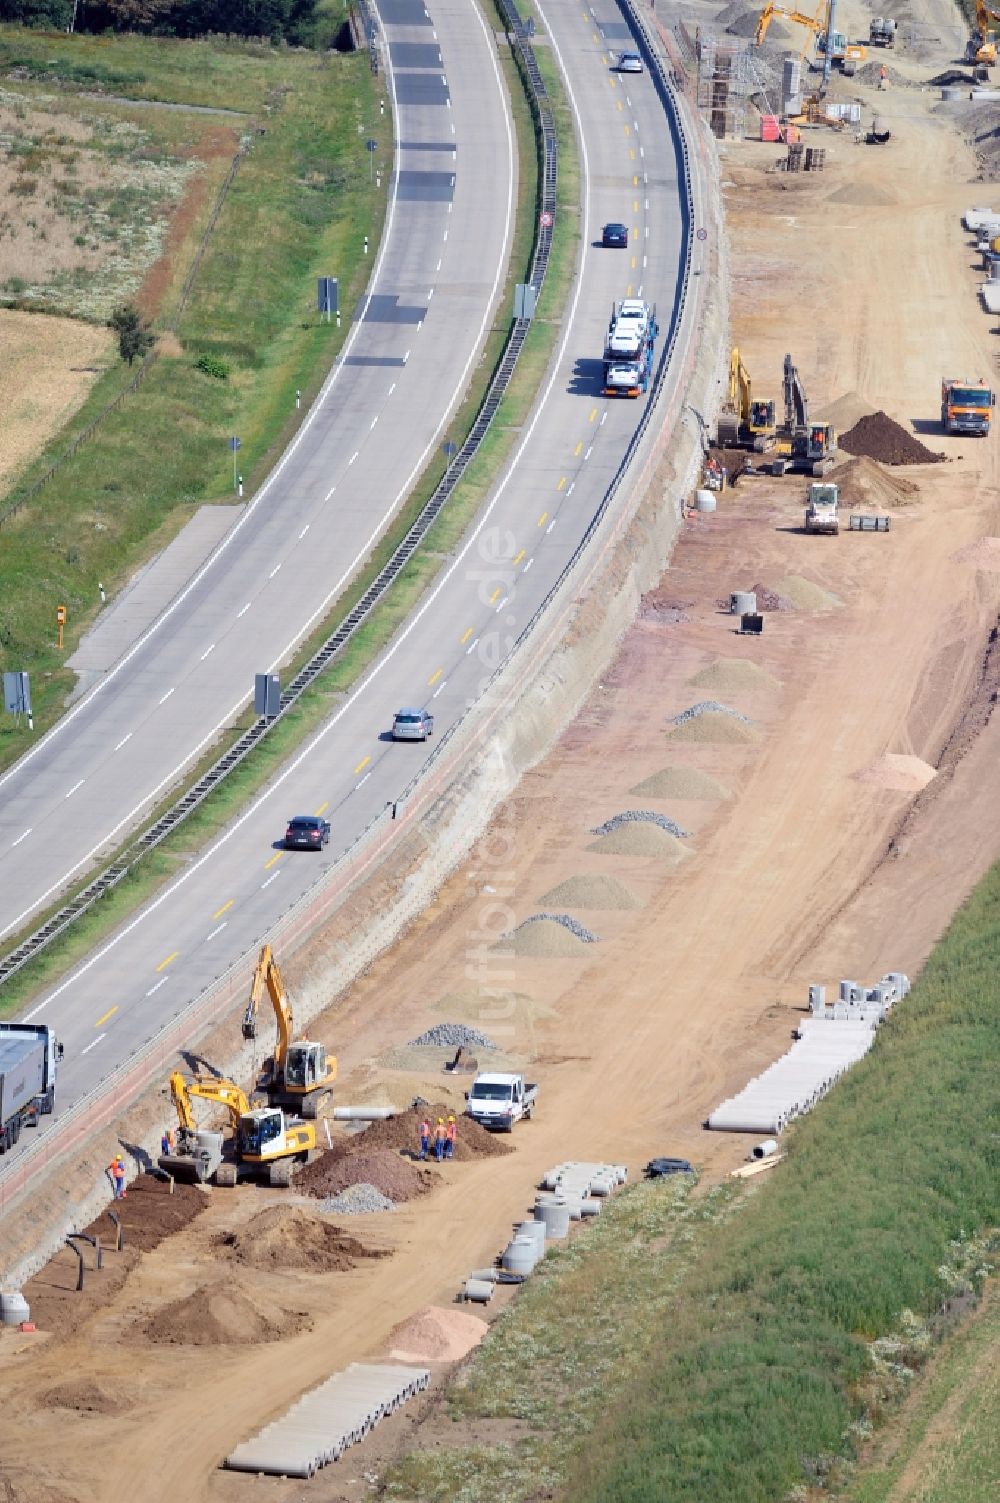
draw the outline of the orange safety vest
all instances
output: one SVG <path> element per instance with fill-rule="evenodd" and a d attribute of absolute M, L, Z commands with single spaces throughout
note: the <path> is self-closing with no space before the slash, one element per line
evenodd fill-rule
<path fill-rule="evenodd" d="M 453 1122 L 449 1122 L 446 1129 L 446 1135 L 448 1140 L 452 1142 L 456 1141 L 457 1131 L 457 1123 Z"/>
<path fill-rule="evenodd" d="M 420 1124 L 419 1133 L 421 1139 L 428 1139 L 431 1135 L 431 1128 L 429 1122 L 424 1121 Z"/>

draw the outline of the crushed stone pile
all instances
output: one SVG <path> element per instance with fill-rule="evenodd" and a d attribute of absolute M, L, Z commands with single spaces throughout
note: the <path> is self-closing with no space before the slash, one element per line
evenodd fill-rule
<path fill-rule="evenodd" d="M 369 1152 L 385 1148 L 409 1154 L 419 1150 L 419 1125 L 425 1113 L 433 1124 L 439 1116 L 446 1119 L 450 1111 L 459 1116 L 459 1131 L 455 1157 L 461 1160 L 504 1155 L 512 1151 L 512 1147 L 472 1120 L 457 1113 L 455 1108 L 440 1101 L 431 1101 L 399 1113 L 390 1118 L 372 1123 L 363 1132 L 336 1144 L 333 1152 L 325 1155 L 326 1159 Z M 302 1171 L 303 1175 L 314 1167 L 309 1165 Z M 369 1175 L 359 1175 L 357 1180 L 368 1179 Z"/>
<path fill-rule="evenodd" d="M 588 845 L 587 850 L 604 855 L 647 856 L 656 857 L 672 864 L 681 861 L 689 852 L 675 836 L 655 824 L 634 822 L 623 826 Z"/>
<path fill-rule="evenodd" d="M 804 577 L 790 574 L 778 582 L 778 589 L 789 598 L 797 609 L 808 610 L 818 610 L 827 609 L 841 604 L 840 598 Z"/>
<path fill-rule="evenodd" d="M 458 1361 L 479 1344 L 489 1329 L 487 1321 L 461 1310 L 427 1306 L 393 1328 L 388 1340 L 390 1358 L 407 1362 Z"/>
<path fill-rule="evenodd" d="M 914 755 L 886 753 L 867 768 L 855 774 L 856 781 L 895 791 L 915 793 L 925 787 L 936 775 L 936 769 Z"/>
<path fill-rule="evenodd" d="M 365 1182 L 353 1185 L 336 1195 L 328 1198 L 321 1203 L 321 1209 L 326 1212 L 342 1215 L 370 1214 L 396 1210 L 396 1203 L 371 1184 Z"/>
<path fill-rule="evenodd" d="M 758 664 L 746 659 L 719 658 L 688 680 L 690 686 L 730 693 L 779 688 L 780 681 Z"/>
<path fill-rule="evenodd" d="M 347 1140 L 348 1152 L 341 1151 L 342 1145 L 338 1142 L 335 1148 L 302 1169 L 296 1177 L 296 1187 L 305 1193 L 322 1198 L 334 1196 L 358 1184 L 370 1185 L 395 1203 L 404 1203 L 433 1189 L 437 1183 L 436 1173 L 402 1155 L 397 1147 L 364 1147 L 369 1129 Z M 419 1147 L 418 1133 L 414 1132 L 406 1145 L 412 1152 Z M 356 1151 L 350 1151 L 355 1141 L 359 1145 Z"/>
<path fill-rule="evenodd" d="M 934 453 L 882 410 L 861 418 L 847 433 L 840 436 L 839 447 L 852 455 L 862 455 L 888 465 L 903 465 L 939 462 L 947 457 L 941 453 Z"/>
<path fill-rule="evenodd" d="M 539 901 L 593 910 L 631 910 L 643 906 L 639 898 L 620 880 L 613 876 L 594 874 L 580 874 L 566 880 L 542 896 Z"/>
<path fill-rule="evenodd" d="M 492 949 L 506 954 L 526 957 L 549 958 L 570 958 L 582 956 L 584 945 L 595 940 L 584 940 L 567 925 L 559 922 L 556 916 L 536 915 L 533 921 L 527 921 L 509 934 L 501 938 Z"/>
<path fill-rule="evenodd" d="M 664 815 L 649 810 L 627 810 L 616 815 L 591 831 L 593 835 L 600 837 L 614 832 L 624 826 L 633 823 L 650 823 L 658 826 L 680 839 L 688 837 L 692 832 L 683 829 L 676 822 Z"/>
<path fill-rule="evenodd" d="M 762 583 L 758 583 L 750 588 L 756 597 L 758 613 L 773 612 L 782 612 L 794 609 L 794 605 L 792 601 L 777 591 L 769 588 Z M 723 602 L 724 607 L 728 607 L 728 602 Z"/>
<path fill-rule="evenodd" d="M 730 790 L 710 775 L 694 768 L 669 767 L 656 772 L 628 791 L 639 796 L 690 800 L 721 800 L 731 797 Z"/>
<path fill-rule="evenodd" d="M 363 1259 L 382 1256 L 378 1251 L 373 1252 L 356 1239 L 312 1215 L 309 1211 L 294 1205 L 269 1206 L 240 1228 L 223 1233 L 216 1241 L 218 1250 L 238 1263 L 255 1268 L 280 1269 L 294 1268 L 315 1271 L 347 1271 Z"/>
<path fill-rule="evenodd" d="M 673 741 L 720 744 L 749 744 L 760 738 L 751 725 L 717 712 L 709 712 L 692 721 L 688 721 L 674 728 L 670 734 Z"/>
<path fill-rule="evenodd" d="M 452 1022 L 445 1022 L 434 1025 L 416 1038 L 410 1041 L 409 1047 L 444 1046 L 455 1048 L 473 1045 L 480 1048 L 495 1050 L 498 1046 L 486 1034 L 473 1027 Z"/>
<path fill-rule="evenodd" d="M 840 504 L 848 507 L 899 508 L 912 503 L 919 495 L 919 487 L 899 473 L 886 468 L 867 456 L 855 456 L 835 468 L 830 477 L 838 486 Z"/>
<path fill-rule="evenodd" d="M 277 1341 L 312 1327 L 312 1316 L 305 1310 L 283 1310 L 269 1301 L 266 1309 L 237 1287 L 228 1284 L 195 1290 L 189 1295 L 162 1308 L 145 1323 L 143 1330 L 147 1339 L 158 1344 L 205 1346 L 226 1345 L 255 1345 Z"/>
<path fill-rule="evenodd" d="M 1000 571 L 1000 538 L 992 537 L 984 537 L 974 541 L 950 556 L 952 561 L 973 566 L 978 569 L 989 571 Z"/>
<path fill-rule="evenodd" d="M 590 944 L 599 942 L 599 937 L 570 915 L 563 913 L 540 912 L 527 918 L 504 938 L 510 940 L 530 926 L 549 922 L 560 925 L 582 943 Z"/>
<path fill-rule="evenodd" d="M 717 701 L 703 701 L 694 705 L 672 717 L 670 723 L 676 726 L 681 726 L 700 717 L 713 714 L 717 715 L 730 716 L 750 726 L 750 717 Z"/>

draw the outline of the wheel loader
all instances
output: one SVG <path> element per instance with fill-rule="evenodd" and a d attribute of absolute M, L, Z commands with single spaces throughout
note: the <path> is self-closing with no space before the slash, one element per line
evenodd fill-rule
<path fill-rule="evenodd" d="M 257 1179 L 277 1187 L 288 1187 L 297 1164 L 308 1161 L 317 1148 L 315 1125 L 289 1120 L 279 1106 L 252 1107 L 241 1087 L 230 1081 L 206 1074 L 187 1077 L 178 1071 L 170 1076 L 170 1089 L 179 1123 L 174 1150 L 158 1158 L 159 1167 L 174 1178 L 197 1183 L 212 1182 L 221 1187 L 234 1187 L 240 1180 Z M 225 1108 L 230 1116 L 231 1137 L 227 1140 L 222 1132 L 198 1128 L 192 1105 L 194 1099 L 203 1099 Z"/>

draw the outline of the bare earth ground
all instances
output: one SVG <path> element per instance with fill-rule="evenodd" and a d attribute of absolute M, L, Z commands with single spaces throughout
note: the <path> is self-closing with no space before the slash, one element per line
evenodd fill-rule
<path fill-rule="evenodd" d="M 743 1158 L 746 1139 L 702 1132 L 706 1114 L 785 1048 L 809 981 L 870 980 L 887 968 L 916 972 L 956 907 L 1000 851 L 1000 729 L 996 717 L 953 749 L 916 804 L 887 753 L 936 765 L 971 698 L 1000 602 L 996 553 L 976 542 L 1000 534 L 998 446 L 932 438 L 950 462 L 906 471 L 917 492 L 893 512 L 890 534 L 810 538 L 799 533 L 804 481 L 746 481 L 685 529 L 668 570 L 586 710 L 502 810 L 467 862 L 405 939 L 313 1030 L 340 1054 L 341 1099 L 369 1095 L 380 1081 L 401 1100 L 419 1078 L 373 1062 L 443 1017 L 476 1023 L 542 1081 L 540 1116 L 515 1134 L 515 1154 L 448 1166 L 442 1187 L 393 1213 L 344 1220 L 345 1230 L 393 1256 L 340 1271 L 234 1267 L 219 1256 L 217 1236 L 275 1202 L 275 1192 L 212 1193 L 205 1213 L 136 1262 L 125 1285 L 71 1330 L 0 1340 L 0 1475 L 16 1503 L 132 1500 L 138 1478 L 150 1496 L 216 1500 L 357 1499 L 369 1492 L 364 1473 L 407 1438 L 420 1411 L 405 1412 L 310 1485 L 249 1479 L 215 1470 L 226 1451 L 336 1369 L 387 1349 L 391 1327 L 426 1304 L 448 1305 L 467 1273 L 496 1255 L 546 1167 L 568 1157 L 626 1160 L 635 1174 L 652 1152 L 684 1153 L 718 1176 Z M 787 184 L 763 173 L 774 148 L 725 147 L 736 276 L 735 331 L 762 394 L 779 391 L 782 355 L 791 349 L 817 405 L 856 391 L 903 422 L 934 418 L 939 374 L 988 366 L 988 337 L 958 216 L 980 194 L 966 148 L 914 90 L 900 137 L 884 155 L 829 138 L 826 173 Z M 574 911 L 601 939 L 568 958 L 509 956 L 489 948 L 499 933 L 540 908 L 542 893 L 581 872 L 617 876 L 642 902 L 636 909 Z M 298 1332 L 275 1344 L 169 1345 L 143 1334 L 144 1323 L 169 1304 L 220 1283 L 243 1302 L 244 1330 L 262 1330 L 247 1309 L 285 1311 Z M 628 808 L 657 809 L 691 832 L 682 860 L 590 852 L 595 825 Z M 823 607 L 771 613 L 761 639 L 739 638 L 717 601 L 758 582 L 804 599 L 803 579 L 836 597 Z M 674 739 L 668 718 L 700 700 L 718 699 L 752 719 L 749 741 Z M 716 802 L 652 798 L 629 790 L 667 766 L 710 772 L 733 796 Z M 763 667 L 775 684 L 731 693 L 690 683 L 722 657 Z M 72 1373 L 105 1392 L 107 1413 L 53 1406 L 52 1394 Z M 829 204 L 849 184 L 892 185 L 892 209 Z"/>

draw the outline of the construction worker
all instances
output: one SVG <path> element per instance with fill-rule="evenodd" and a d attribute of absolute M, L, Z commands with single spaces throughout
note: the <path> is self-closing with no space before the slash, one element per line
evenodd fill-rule
<path fill-rule="evenodd" d="M 457 1136 L 457 1123 L 454 1115 L 449 1115 L 446 1127 L 446 1137 L 444 1154 L 445 1158 L 450 1159 L 454 1158 L 454 1149 Z"/>
<path fill-rule="evenodd" d="M 430 1145 L 431 1135 L 431 1126 L 426 1117 L 420 1123 L 419 1127 L 420 1147 L 419 1159 L 423 1161 L 427 1159 Z"/>
<path fill-rule="evenodd" d="M 446 1126 L 443 1118 L 438 1118 L 435 1128 L 434 1135 L 435 1158 L 440 1163 L 444 1156 L 446 1140 Z"/>
<path fill-rule="evenodd" d="M 125 1162 L 121 1155 L 117 1155 L 109 1165 L 108 1172 L 112 1181 L 114 1192 L 114 1198 L 118 1200 L 126 1198 L 126 1169 Z"/>
<path fill-rule="evenodd" d="M 880 66 L 879 73 L 879 90 L 884 90 L 887 88 L 888 78 L 888 73 L 887 68 L 884 64 Z"/>
<path fill-rule="evenodd" d="M 168 1128 L 164 1132 L 161 1138 L 161 1155 L 168 1156 L 174 1153 L 174 1133 Z"/>

